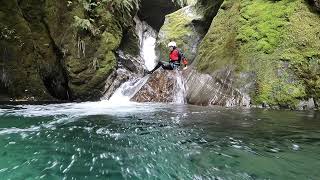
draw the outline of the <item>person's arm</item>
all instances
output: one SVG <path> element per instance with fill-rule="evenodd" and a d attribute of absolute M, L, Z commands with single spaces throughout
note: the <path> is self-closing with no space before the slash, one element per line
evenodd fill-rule
<path fill-rule="evenodd" d="M 187 69 L 188 61 L 186 57 L 185 57 L 183 53 L 181 53 L 181 57 L 182 63 L 184 66 L 183 70 L 184 69 Z"/>

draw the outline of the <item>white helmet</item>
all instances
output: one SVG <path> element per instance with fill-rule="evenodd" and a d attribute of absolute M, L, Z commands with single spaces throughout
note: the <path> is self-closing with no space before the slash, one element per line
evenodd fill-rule
<path fill-rule="evenodd" d="M 169 43 L 168 46 L 169 47 L 176 47 L 177 45 L 175 44 L 177 43 L 173 41 Z"/>

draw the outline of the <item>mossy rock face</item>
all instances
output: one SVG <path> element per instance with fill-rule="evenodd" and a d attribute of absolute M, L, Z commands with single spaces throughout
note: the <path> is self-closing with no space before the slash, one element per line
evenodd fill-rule
<path fill-rule="evenodd" d="M 148 23 L 151 27 L 157 31 L 160 29 L 165 20 L 166 15 L 175 11 L 182 7 L 185 3 L 184 0 L 140 0 L 140 9 L 137 15 L 138 15 L 139 19 Z"/>
<path fill-rule="evenodd" d="M 40 100 L 44 99 L 53 100 L 43 83 L 38 70 L 38 54 L 34 54 L 35 48 L 33 34 L 29 27 L 28 23 L 21 13 L 22 12 L 16 1 L 5 1 L 1 3 L 0 12 L 0 49 L 1 77 L 1 86 L 5 89 L 6 93 L 4 96 L 4 100 L 10 98 L 19 99 Z"/>
<path fill-rule="evenodd" d="M 177 11 L 166 16 L 164 24 L 161 28 L 159 32 L 157 46 L 157 54 L 161 61 L 169 60 L 168 59 L 169 54 L 167 44 L 171 41 L 176 41 L 179 49 L 181 49 L 189 61 L 191 63 L 192 63 L 197 53 L 198 46 L 209 28 L 212 20 L 218 11 L 221 4 L 223 0 L 218 0 L 216 1 L 186 1 L 184 3 L 189 5 Z"/>
<path fill-rule="evenodd" d="M 35 0 L 23 0 L 18 3 L 15 1 L 5 1 L 0 8 L 0 26 L 1 34 L 7 30 L 11 37 L 1 37 L 0 44 L 2 50 L 1 57 L 6 57 L 1 60 L 3 67 L 4 65 L 5 78 L 0 86 L 3 92 L 7 92 L 10 97 L 15 98 L 34 97 L 38 99 L 46 100 L 55 98 L 60 99 L 73 99 L 88 100 L 97 99 L 102 96 L 105 82 L 108 77 L 116 68 L 117 63 L 115 52 L 119 46 L 125 32 L 131 32 L 133 24 L 133 17 L 137 10 L 137 1 L 132 0 L 129 7 L 120 2 L 109 1 L 92 3 L 90 4 L 85 1 L 80 1 L 76 0 L 72 1 L 58 0 L 39 1 Z"/>
<path fill-rule="evenodd" d="M 131 27 L 131 28 L 126 31 L 125 31 L 123 36 L 122 41 L 119 47 L 119 50 L 123 51 L 125 54 L 129 54 L 133 56 L 138 57 L 140 55 L 140 51 L 139 40 L 140 42 L 138 35 L 137 35 L 134 27 Z"/>
<path fill-rule="evenodd" d="M 201 40 L 205 32 L 200 30 L 202 29 L 197 29 L 195 22 L 198 22 L 202 20 L 203 16 L 197 12 L 195 6 L 188 6 L 173 13 L 166 16 L 165 24 L 161 28 L 158 37 L 157 46 L 157 50 L 158 56 L 161 61 L 167 61 L 169 58 L 169 50 L 167 44 L 171 41 L 175 41 L 178 47 L 185 55 L 191 62 L 194 59 L 197 51 L 197 47 Z"/>
<path fill-rule="evenodd" d="M 255 90 L 248 92 L 252 98 L 252 104 L 265 104 L 290 108 L 296 108 L 300 101 L 312 98 L 316 101 L 319 101 L 319 87 L 320 29 L 320 21 L 319 14 L 311 11 L 308 3 L 303 0 L 285 0 L 279 1 L 259 0 L 255 1 L 235 0 L 225 0 L 200 46 L 198 54 L 196 58 L 197 69 L 201 72 L 212 74 L 226 67 L 235 67 L 233 73 L 239 76 L 234 84 L 234 88 L 239 88 L 246 85 L 242 81 L 241 74 L 253 74 L 252 82 L 255 82 Z"/>
<path fill-rule="evenodd" d="M 129 15 L 128 18 L 124 12 L 123 18 L 116 18 L 115 15 L 118 11 L 114 8 L 110 9 L 111 4 L 102 4 L 88 8 L 84 4 L 73 0 L 71 4 L 63 6 L 65 12 L 61 14 L 61 3 L 54 5 L 50 12 L 48 7 L 48 13 L 52 13 L 48 22 L 55 22 L 49 25 L 57 46 L 63 54 L 62 65 L 65 70 L 68 81 L 68 87 L 73 99 L 90 100 L 99 99 L 103 94 L 105 82 L 110 74 L 115 71 L 117 62 L 115 55 L 115 51 L 119 47 L 124 29 L 129 27 L 132 19 Z"/>
<path fill-rule="evenodd" d="M 195 4 L 196 8 L 202 13 L 204 18 L 203 20 L 206 27 L 209 28 L 213 18 L 215 17 L 218 12 L 219 9 L 221 5 L 224 1 L 225 0 L 210 0 L 212 1 L 204 0 L 197 0 Z"/>

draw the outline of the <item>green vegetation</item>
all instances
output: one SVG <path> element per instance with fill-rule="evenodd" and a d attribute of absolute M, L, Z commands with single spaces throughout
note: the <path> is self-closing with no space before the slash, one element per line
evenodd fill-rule
<path fill-rule="evenodd" d="M 166 21 L 168 22 L 164 23 L 168 25 L 167 26 L 163 26 L 161 30 L 163 34 L 164 32 L 165 34 L 165 44 L 169 43 L 171 41 L 176 41 L 179 47 L 184 44 L 186 43 L 184 42 L 179 42 L 183 36 L 190 35 L 192 30 L 192 28 L 189 24 L 191 23 L 192 19 L 192 18 L 187 15 L 185 10 L 180 10 L 168 15 L 167 14 Z"/>
<path fill-rule="evenodd" d="M 201 33 L 197 30 L 201 28 L 195 26 L 194 21 L 200 21 L 202 18 L 201 14 L 199 14 L 194 6 L 190 6 L 179 10 L 173 13 L 166 16 L 166 19 L 164 24 L 160 30 L 158 44 L 157 48 L 160 49 L 161 54 L 159 54 L 160 60 L 164 61 L 168 59 L 169 54 L 168 50 L 167 45 L 170 41 L 176 41 L 177 45 L 184 53 L 188 59 L 192 61 L 195 56 L 195 49 L 193 49 L 194 45 L 199 43 L 200 38 L 203 37 L 203 33 Z"/>
<path fill-rule="evenodd" d="M 263 0 L 250 1 L 242 0 L 226 0 L 223 4 L 210 29 L 200 47 L 197 59 L 197 67 L 201 72 L 213 73 L 226 67 L 234 67 L 237 74 L 242 73 L 253 73 L 255 76 L 256 91 L 251 93 L 254 105 L 264 103 L 271 105 L 277 105 L 295 108 L 299 101 L 305 99 L 312 98 L 319 100 L 319 84 L 320 30 L 320 21 L 319 14 L 314 13 L 309 10 L 309 5 L 303 0 L 283 0 L 279 1 Z"/>
<path fill-rule="evenodd" d="M 133 18 L 138 8 L 139 0 L 80 0 L 58 1 L 42 1 L 32 0 L 19 2 L 13 1 L 5 1 L 0 8 L 0 63 L 5 68 L 4 80 L 0 86 L 7 88 L 8 96 L 15 98 L 24 98 L 29 96 L 33 96 L 37 99 L 52 99 L 51 96 L 62 99 L 65 98 L 67 93 L 75 99 L 79 99 L 86 100 L 101 97 L 106 79 L 115 70 L 117 61 L 115 56 L 115 52 L 119 46 L 123 36 L 133 25 Z"/>
<path fill-rule="evenodd" d="M 90 21 L 91 20 L 79 18 L 78 16 L 74 16 L 74 22 L 73 26 L 74 26 L 80 30 L 80 31 L 82 30 L 89 31 L 92 35 L 96 35 L 99 34 L 99 30 L 94 27 Z M 91 21 L 93 21 L 92 19 Z"/>
<path fill-rule="evenodd" d="M 82 0 L 80 4 L 82 4 L 83 8 L 86 12 L 81 16 L 74 15 L 74 26 L 77 32 L 76 35 L 78 43 L 78 49 L 73 52 L 80 52 L 80 56 L 69 58 L 65 61 L 69 70 L 71 79 L 69 86 L 75 97 L 80 97 L 84 99 L 91 97 L 97 98 L 100 96 L 106 80 L 111 73 L 115 70 L 117 61 L 114 53 L 120 45 L 123 35 L 128 29 L 130 29 L 133 23 L 133 16 L 138 8 L 138 0 L 127 0 L 123 1 L 117 0 L 106 0 L 97 2 L 92 0 Z"/>

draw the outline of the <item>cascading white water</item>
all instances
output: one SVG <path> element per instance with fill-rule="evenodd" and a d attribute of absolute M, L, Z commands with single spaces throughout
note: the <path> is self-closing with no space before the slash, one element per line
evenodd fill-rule
<path fill-rule="evenodd" d="M 142 78 L 136 78 L 132 80 L 126 82 L 121 85 L 115 92 L 109 100 L 110 102 L 115 103 L 121 103 L 130 101 L 130 100 L 141 88 L 147 81 L 148 80 L 148 76 L 146 76 Z"/>
<path fill-rule="evenodd" d="M 185 84 L 182 76 L 182 72 L 181 71 L 177 71 L 175 72 L 176 74 L 176 83 L 174 93 L 174 103 L 179 104 L 185 104 L 185 100 L 186 94 Z"/>
<path fill-rule="evenodd" d="M 136 33 L 138 34 L 140 42 L 140 54 L 144 61 L 144 63 L 146 67 L 148 70 L 152 70 L 155 67 L 156 63 L 156 55 L 155 48 L 156 44 L 157 32 L 149 25 L 144 21 L 139 21 L 141 20 L 137 17 L 135 17 L 136 27 Z"/>
<path fill-rule="evenodd" d="M 150 70 L 155 67 L 156 59 L 155 46 L 157 34 L 155 30 L 145 22 L 141 22 L 139 18 L 135 17 L 134 19 L 136 23 L 136 33 L 138 34 L 140 42 L 140 55 L 143 59 L 145 65 L 148 70 Z M 133 78 L 121 85 L 115 92 L 109 100 L 110 102 L 115 103 L 125 103 L 129 101 L 141 88 L 147 81 L 149 76 L 144 76 L 146 77 L 139 77 Z"/>

